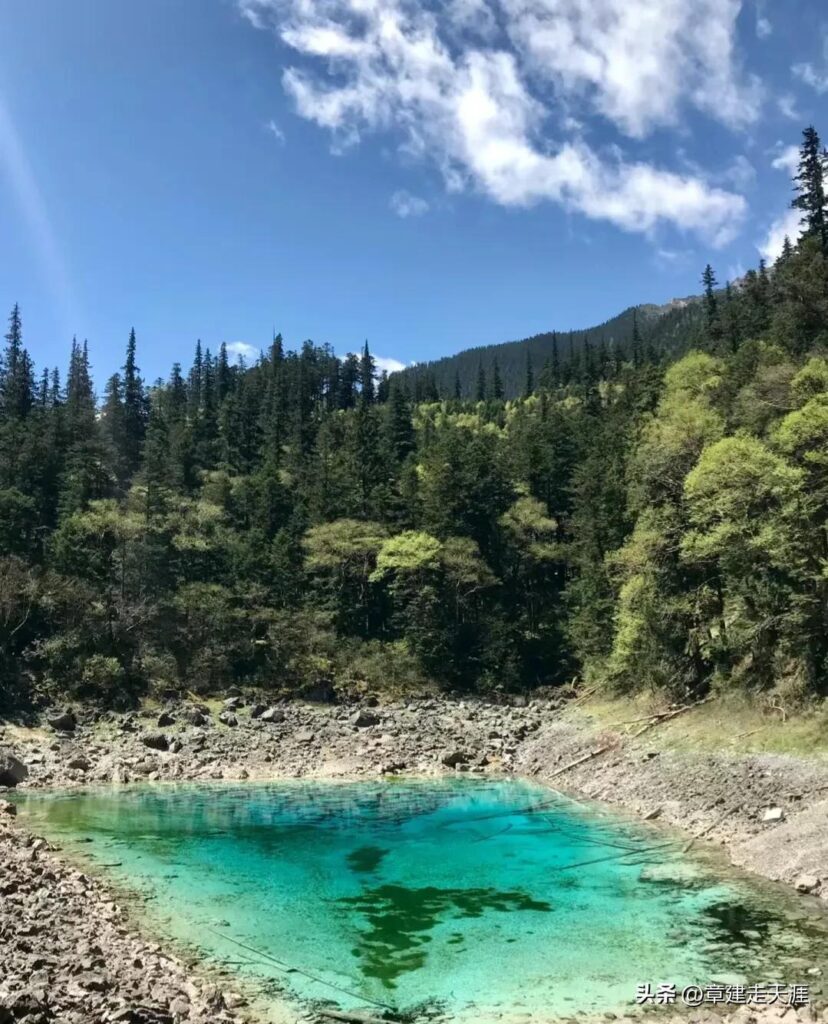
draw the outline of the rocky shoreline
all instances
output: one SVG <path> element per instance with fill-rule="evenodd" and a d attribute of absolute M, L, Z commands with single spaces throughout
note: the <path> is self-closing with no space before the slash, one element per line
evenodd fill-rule
<path fill-rule="evenodd" d="M 702 840 L 721 844 L 735 864 L 828 900 L 828 761 L 767 755 L 682 754 L 657 748 L 650 733 L 636 738 L 596 733 L 588 715 L 554 700 L 536 700 L 508 706 L 480 701 L 424 698 L 380 706 L 371 700 L 355 705 L 280 703 L 269 707 L 236 693 L 217 706 L 172 698 L 166 706 L 129 714 L 65 708 L 47 715 L 36 729 L 0 725 L 0 784 L 22 788 L 73 787 L 109 783 L 298 777 L 354 778 L 387 774 L 456 772 L 514 774 L 542 781 L 568 794 L 607 802 L 644 818 L 679 827 Z M 151 1024 L 186 1022 L 222 1024 L 250 1019 L 245 998 L 225 979 L 208 977 L 143 937 L 104 883 L 85 874 L 16 822 L 12 803 L 0 801 L 0 1023 L 52 1021 Z M 765 1008 L 761 1019 L 828 1019 L 828 1010 Z M 729 1016 L 747 1024 L 747 1006 Z M 702 1010 L 691 1017 L 699 1021 L 712 1011 Z"/>

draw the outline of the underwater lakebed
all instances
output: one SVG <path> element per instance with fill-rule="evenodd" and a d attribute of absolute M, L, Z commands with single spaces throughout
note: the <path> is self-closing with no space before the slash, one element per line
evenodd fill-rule
<path fill-rule="evenodd" d="M 452 1017 L 531 1013 L 540 1019 L 631 1009 L 638 982 L 706 985 L 715 980 L 808 983 L 807 967 L 826 962 L 828 931 L 824 917 L 778 891 L 728 871 L 717 861 L 688 856 L 670 836 L 574 802 L 530 783 L 507 780 L 442 779 L 344 783 L 302 782 L 123 787 L 85 791 L 19 794 L 18 812 L 32 829 L 91 859 L 116 881 L 149 897 L 147 913 L 164 932 L 197 948 L 205 958 L 229 964 L 267 994 L 274 980 L 297 998 L 328 1001 L 345 1009 L 386 1006 L 404 1010 L 429 1001 L 440 1004 Z"/>

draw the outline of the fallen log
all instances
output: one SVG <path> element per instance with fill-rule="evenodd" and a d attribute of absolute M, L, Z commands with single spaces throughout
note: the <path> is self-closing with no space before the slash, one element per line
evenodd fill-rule
<path fill-rule="evenodd" d="M 690 838 L 682 848 L 682 854 L 687 853 L 698 839 L 700 839 L 711 832 L 716 828 L 732 813 L 734 809 L 728 808 L 720 817 L 716 819 L 695 835 Z"/>
<path fill-rule="evenodd" d="M 389 1024 L 389 1018 L 380 1018 L 341 1011 L 322 1009 L 316 1011 L 319 1016 L 330 1019 L 345 1022 L 348 1024 Z"/>
<path fill-rule="evenodd" d="M 603 753 L 612 748 L 615 744 L 607 744 L 582 756 L 577 759 L 552 773 L 548 778 L 553 778 Z"/>

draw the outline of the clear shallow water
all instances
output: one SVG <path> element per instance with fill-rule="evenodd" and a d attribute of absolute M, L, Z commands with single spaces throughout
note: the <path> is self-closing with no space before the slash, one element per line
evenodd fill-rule
<path fill-rule="evenodd" d="M 292 783 L 129 788 L 20 796 L 19 811 L 32 828 L 98 862 L 116 879 L 152 897 L 148 912 L 165 931 L 258 980 L 276 979 L 298 997 L 331 1000 L 346 1009 L 378 1003 L 404 1008 L 429 1000 L 441 1001 L 453 1016 L 512 1011 L 544 1017 L 630 1008 L 638 981 L 707 984 L 723 972 L 743 974 L 751 981 L 805 982 L 804 967 L 825 961 L 828 936 L 821 918 L 806 920 L 800 907 L 737 876 L 707 878 L 695 885 L 639 879 L 654 863 L 693 870 L 699 863 L 677 855 L 678 843 L 642 854 L 665 837 L 551 795 L 547 790 L 514 781 L 446 780 L 367 783 Z"/>

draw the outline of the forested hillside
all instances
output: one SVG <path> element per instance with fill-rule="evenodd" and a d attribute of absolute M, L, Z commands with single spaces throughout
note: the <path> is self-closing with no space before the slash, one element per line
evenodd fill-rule
<path fill-rule="evenodd" d="M 704 321 L 702 306 L 697 298 L 675 300 L 663 307 L 649 304 L 629 308 L 604 324 L 578 331 L 543 333 L 523 340 L 473 348 L 434 361 L 416 364 L 393 375 L 410 393 L 415 400 L 433 400 L 438 397 L 474 399 L 521 397 L 560 378 L 559 369 L 570 364 L 577 365 L 591 348 L 596 358 L 604 364 L 612 359 L 622 363 L 633 357 L 633 345 L 640 344 L 642 356 L 647 347 L 662 357 L 669 357 L 685 351 L 703 339 Z"/>
<path fill-rule="evenodd" d="M 353 686 L 521 689 L 584 678 L 621 690 L 655 688 L 679 694 L 731 687 L 774 691 L 792 701 L 828 690 L 828 226 L 823 180 L 827 160 L 814 131 L 805 132 L 796 202 L 804 227 L 771 270 L 751 271 L 740 288 L 721 292 L 709 267 L 701 301 L 652 321 L 629 312 L 604 346 L 593 336 L 555 358 L 510 366 L 510 388 L 484 365 L 483 397 L 455 394 L 437 370 L 414 390 L 411 374 L 377 381 L 370 353 L 338 360 L 330 349 L 306 342 L 297 353 L 285 350 L 278 336 L 256 366 L 233 365 L 197 345 L 193 365 L 147 387 L 139 375 L 135 332 L 129 336 L 123 372 L 110 378 L 97 405 L 86 344 L 73 343 L 66 378 L 54 369 L 35 374 L 18 308 L 11 314 L 0 383 L 0 706 L 69 693 L 124 703 L 149 690 L 187 687 L 204 692 L 234 682 L 303 694 Z M 696 348 L 683 352 L 686 316 L 697 319 Z"/>

